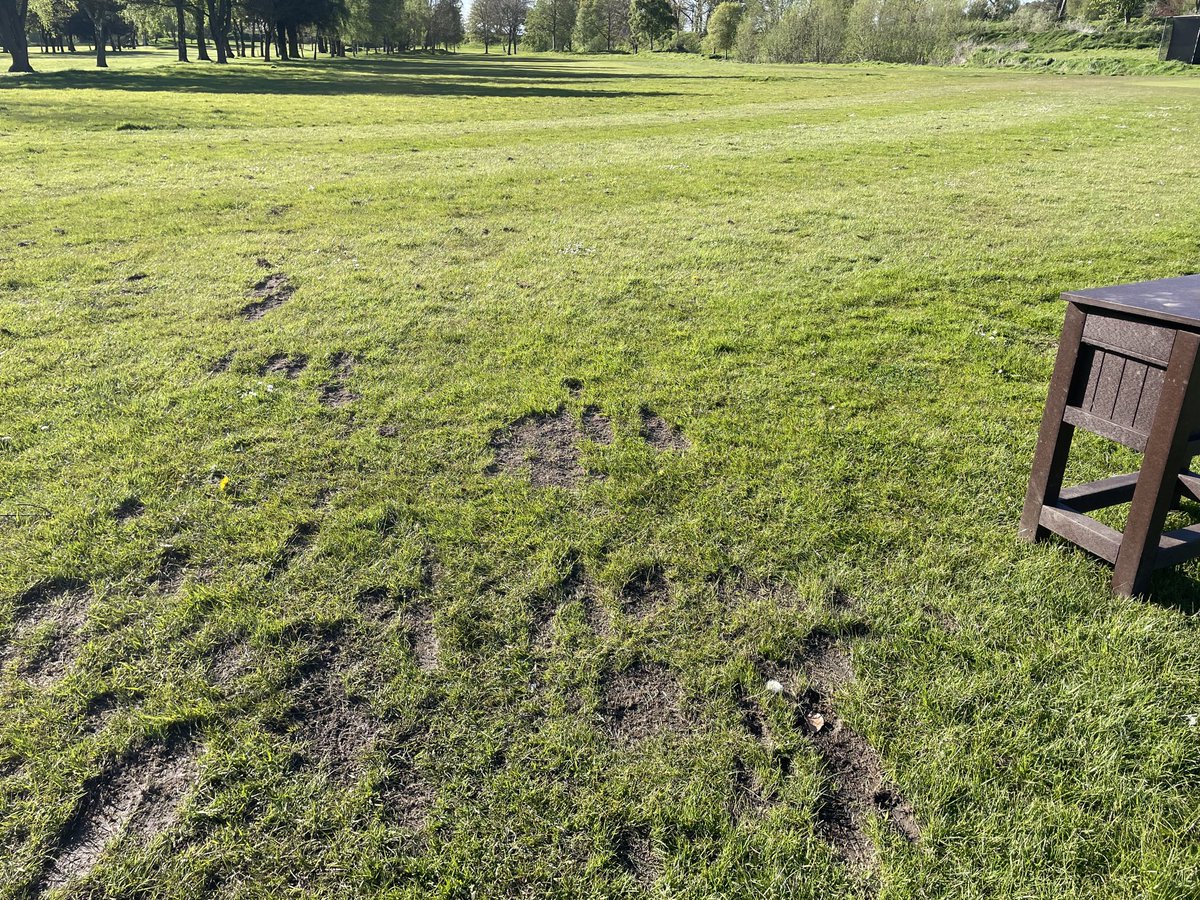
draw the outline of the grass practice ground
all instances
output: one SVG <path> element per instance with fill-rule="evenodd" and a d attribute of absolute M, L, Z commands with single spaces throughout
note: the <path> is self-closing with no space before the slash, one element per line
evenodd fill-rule
<path fill-rule="evenodd" d="M 112 66 L 0 80 L 0 896 L 310 897 L 1183 898 L 1200 893 L 1200 689 L 1196 564 L 1157 577 L 1155 601 L 1112 598 L 1108 569 L 1062 543 L 1018 544 L 1016 526 L 1067 289 L 1194 272 L 1200 250 L 1200 80 L 1044 76 L 982 69 L 745 66 L 677 57 L 443 57 L 179 67 L 156 55 L 113 55 Z M 1082 440 L 1069 477 L 1082 481 L 1135 467 L 1130 453 Z"/>

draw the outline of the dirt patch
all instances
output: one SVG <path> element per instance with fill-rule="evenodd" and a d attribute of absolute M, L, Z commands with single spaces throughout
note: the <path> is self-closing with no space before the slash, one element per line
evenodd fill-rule
<path fill-rule="evenodd" d="M 260 367 L 260 375 L 264 376 L 283 373 L 288 379 L 296 379 L 308 364 L 308 357 L 304 354 L 300 354 L 290 357 L 285 353 L 276 353 L 269 357 L 265 364 Z"/>
<path fill-rule="evenodd" d="M 588 593 L 583 596 L 582 600 L 585 619 L 592 631 L 599 637 L 605 637 L 611 634 L 612 628 L 609 614 L 603 603 L 592 594 Z"/>
<path fill-rule="evenodd" d="M 917 842 L 921 833 L 911 805 L 896 786 L 886 780 L 878 752 L 866 740 L 843 721 L 834 708 L 830 695 L 854 678 L 850 657 L 840 646 L 837 636 L 825 629 L 816 629 L 804 641 L 804 666 L 811 686 L 797 699 L 797 720 L 818 754 L 825 776 L 825 788 L 815 811 L 818 832 L 849 865 L 866 869 L 874 867 L 876 850 L 865 830 L 865 818 L 872 813 L 883 814 L 890 827 L 911 842 Z"/>
<path fill-rule="evenodd" d="M 302 554 L 314 542 L 320 527 L 314 522 L 308 522 L 298 526 L 284 543 L 276 557 L 272 562 L 264 576 L 264 580 L 271 581 L 288 569 L 296 557 Z"/>
<path fill-rule="evenodd" d="M 806 637 L 803 652 L 803 664 L 810 686 L 825 695 L 830 695 L 855 679 L 852 663 L 848 655 L 839 644 L 836 636 L 830 631 L 819 628 L 814 630 Z"/>
<path fill-rule="evenodd" d="M 582 392 L 584 385 L 583 381 L 574 377 L 568 377 L 563 380 L 562 384 L 568 391 L 572 397 L 578 397 Z"/>
<path fill-rule="evenodd" d="M 650 889 L 661 873 L 661 866 L 652 846 L 649 829 L 643 826 L 625 828 L 616 836 L 615 847 L 615 859 L 618 865 L 633 876 L 636 881 L 645 889 Z"/>
<path fill-rule="evenodd" d="M 733 760 L 732 785 L 732 796 L 730 806 L 730 813 L 735 822 L 760 817 L 774 802 L 773 792 L 762 783 L 754 769 L 738 756 Z"/>
<path fill-rule="evenodd" d="M 845 592 L 839 588 L 835 588 L 829 595 L 826 602 L 831 611 L 844 615 L 863 615 L 863 604 L 859 599 Z"/>
<path fill-rule="evenodd" d="M 643 619 L 666 604 L 670 597 L 670 586 L 661 565 L 655 564 L 634 572 L 620 592 L 620 600 L 622 613 L 636 621 Z"/>
<path fill-rule="evenodd" d="M 440 646 L 433 620 L 433 613 L 428 604 L 418 603 L 405 610 L 403 620 L 408 636 L 410 648 L 417 666 L 423 673 L 431 673 L 438 669 Z"/>
<path fill-rule="evenodd" d="M 176 824 L 181 802 L 196 781 L 198 752 L 195 747 L 181 741 L 171 745 L 144 749 L 121 761 L 87 785 L 85 795 L 62 834 L 48 868 L 35 888 L 34 896 L 43 896 L 90 872 L 108 848 L 119 840 L 144 846 Z"/>
<path fill-rule="evenodd" d="M 922 610 L 926 617 L 932 620 L 938 627 L 947 632 L 953 634 L 958 633 L 960 629 L 960 625 L 956 617 L 951 614 L 940 609 L 931 604 L 923 604 Z"/>
<path fill-rule="evenodd" d="M 0 662 L 18 661 L 20 671 L 32 685 L 47 688 L 64 675 L 74 661 L 93 594 L 86 583 L 75 579 L 54 579 L 35 586 L 19 597 L 16 604 L 13 627 L 3 653 L 0 653 Z M 16 644 L 35 635 L 41 636 L 39 642 L 22 657 Z"/>
<path fill-rule="evenodd" d="M 650 409 L 643 407 L 640 411 L 641 424 L 640 433 L 644 440 L 653 448 L 660 451 L 684 451 L 690 448 L 690 443 L 678 428 L 669 424 Z"/>
<path fill-rule="evenodd" d="M 135 496 L 130 496 L 125 499 L 114 509 L 113 514 L 114 518 L 120 523 L 139 516 L 143 514 L 145 510 L 145 506 L 139 498 Z"/>
<path fill-rule="evenodd" d="M 344 679 L 349 667 L 342 650 L 335 644 L 329 643 L 322 647 L 311 662 L 302 669 L 302 679 L 294 694 L 295 700 L 290 719 L 294 724 L 293 734 L 305 745 L 305 756 L 311 764 L 325 768 L 336 783 L 343 784 L 353 781 L 357 774 L 363 753 L 374 744 L 379 726 L 366 701 L 347 695 Z"/>
<path fill-rule="evenodd" d="M 640 662 L 621 672 L 608 677 L 601 713 L 603 729 L 613 744 L 619 747 L 630 747 L 663 733 L 683 731 L 686 725 L 681 706 L 681 690 L 675 675 L 664 664 Z"/>
<path fill-rule="evenodd" d="M 577 558 L 572 560 L 567 574 L 555 588 L 533 602 L 531 610 L 531 628 L 530 637 L 532 645 L 543 649 L 549 647 L 552 642 L 552 627 L 554 618 L 561 607 L 574 600 L 578 600 L 586 607 L 594 595 L 593 586 L 581 562 Z"/>
<path fill-rule="evenodd" d="M 236 354 L 236 351 L 231 350 L 212 362 L 209 367 L 208 372 L 212 375 L 220 374 L 226 372 L 229 368 Z"/>
<path fill-rule="evenodd" d="M 608 417 L 603 414 L 597 406 L 587 406 L 582 413 L 582 424 L 584 434 L 588 440 L 600 445 L 612 445 L 614 438 L 614 432 L 611 422 Z"/>
<path fill-rule="evenodd" d="M 767 725 L 758 702 L 739 685 L 736 690 L 735 699 L 739 712 L 742 727 L 764 748 L 771 749 L 772 743 Z"/>
<path fill-rule="evenodd" d="M 256 266 L 265 269 L 269 269 L 273 267 L 271 262 L 267 259 L 262 257 L 256 258 Z"/>
<path fill-rule="evenodd" d="M 254 299 L 239 310 L 239 315 L 248 320 L 257 320 L 292 297 L 295 289 L 291 286 L 289 276 L 284 273 L 278 272 L 268 276 L 254 285 L 249 294 Z"/>
<path fill-rule="evenodd" d="M 573 416 L 561 406 L 555 413 L 535 413 L 524 416 L 509 426 L 495 432 L 490 442 L 496 459 L 485 471 L 487 475 L 528 473 L 531 483 L 536 487 L 558 486 L 568 488 L 576 486 L 587 474 L 580 463 L 577 445 L 580 438 L 580 430 Z"/>
<path fill-rule="evenodd" d="M 108 724 L 117 714 L 121 705 L 118 696 L 111 692 L 105 692 L 88 699 L 84 715 L 84 732 L 92 736 L 104 730 Z"/>
<path fill-rule="evenodd" d="M 216 686 L 227 688 L 253 668 L 253 655 L 251 649 L 245 642 L 231 640 L 223 643 L 208 655 L 209 680 Z"/>
<path fill-rule="evenodd" d="M 357 363 L 352 353 L 345 351 L 339 351 L 332 356 L 330 364 L 334 377 L 329 381 L 321 385 L 319 399 L 322 404 L 330 408 L 338 408 L 343 407 L 359 399 L 359 395 L 350 390 L 346 385 L 346 381 L 352 373 Z"/>
<path fill-rule="evenodd" d="M 190 557 L 185 551 L 176 547 L 167 547 L 161 554 L 157 571 L 151 580 L 151 586 L 161 594 L 173 594 L 178 592 L 186 579 Z"/>
<path fill-rule="evenodd" d="M 393 761 L 391 770 L 380 789 L 381 797 L 389 818 L 402 828 L 413 831 L 420 831 L 426 826 L 435 795 L 434 790 L 423 777 L 411 756 L 405 755 Z"/>
<path fill-rule="evenodd" d="M 377 433 L 380 437 L 389 439 L 398 437 L 400 434 L 400 430 L 398 426 L 392 425 L 383 425 L 378 427 Z"/>

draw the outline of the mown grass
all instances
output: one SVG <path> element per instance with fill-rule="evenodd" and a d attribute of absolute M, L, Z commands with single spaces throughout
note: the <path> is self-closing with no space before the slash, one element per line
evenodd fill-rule
<path fill-rule="evenodd" d="M 88 789 L 126 755 L 167 738 L 198 746 L 197 772 L 172 827 L 148 843 L 117 842 L 73 891 L 79 896 L 804 897 L 1186 897 L 1200 890 L 1200 731 L 1184 716 L 1200 712 L 1195 564 L 1156 578 L 1154 601 L 1112 598 L 1106 568 L 1063 544 L 1019 545 L 1016 524 L 1062 313 L 1061 289 L 1194 272 L 1197 254 L 1199 81 L 1053 78 L 1011 72 L 894 67 L 760 67 L 666 58 L 464 57 L 158 67 L 56 72 L 0 81 L 0 453 L 0 617 L 13 623 L 22 592 L 53 577 L 84 580 L 94 595 L 61 680 L 39 688 L 21 674 L 47 630 L 12 637 L 0 689 L 0 893 L 24 897 L 38 882 Z M 923 839 L 911 846 L 870 820 L 880 855 L 875 873 L 846 868 L 817 833 L 821 766 L 784 700 L 764 692 L 757 663 L 788 663 L 816 626 L 869 633 L 849 644 L 857 678 L 835 696 L 840 716 L 871 741 L 918 815 Z M 615 443 L 585 445 L 582 461 L 604 476 L 567 491 L 488 472 L 492 434 L 526 414 L 591 404 L 613 418 Z M 605 739 L 604 684 L 640 659 L 668 665 L 681 682 L 688 724 L 629 748 Z M 315 761 L 292 711 L 316 661 L 340 657 L 334 676 L 375 734 L 345 773 Z M 621 614 L 618 596 L 631 575 L 657 564 L 671 584 L 669 599 L 644 620 Z M 295 295 L 256 322 L 237 316 L 255 282 L 274 270 L 288 274 Z M 737 759 L 777 798 L 761 816 L 731 818 Z M 1097 478 L 1137 463 L 1099 441 L 1081 441 L 1070 477 Z M 682 428 L 691 449 L 656 453 L 637 434 L 643 406 Z M 357 359 L 345 382 L 358 398 L 336 409 L 319 402 L 338 352 Z M 408 643 L 422 609 L 432 614 L 439 663 L 422 668 Z M 595 628 L 587 605 L 556 586 L 582 569 L 611 625 Z M 772 746 L 760 746 L 740 721 L 738 690 L 762 706 Z M 625 861 L 629 833 L 646 837 L 655 862 L 640 880 Z M 259 372 L 279 352 L 310 359 L 295 379 Z M 827 603 L 836 589 L 857 599 L 851 613 Z M 124 519 L 113 512 L 135 496 L 145 511 Z"/>

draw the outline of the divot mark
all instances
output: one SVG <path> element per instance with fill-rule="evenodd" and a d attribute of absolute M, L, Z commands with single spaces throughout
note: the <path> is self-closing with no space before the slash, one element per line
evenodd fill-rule
<path fill-rule="evenodd" d="M 142 750 L 123 760 L 87 785 L 85 796 L 63 832 L 48 868 L 35 888 L 35 896 L 43 896 L 88 874 L 111 847 L 118 843 L 146 846 L 176 823 L 182 801 L 195 782 L 198 774 L 198 749 L 181 741 L 169 746 L 157 746 Z"/>
<path fill-rule="evenodd" d="M 733 763 L 732 782 L 733 792 L 730 811 L 732 818 L 736 821 L 742 821 L 760 816 L 774 803 L 774 797 L 771 791 L 762 784 L 756 772 L 740 757 L 735 757 Z"/>
<path fill-rule="evenodd" d="M 664 664 L 639 662 L 629 668 L 608 678 L 601 713 L 603 728 L 611 743 L 618 747 L 631 747 L 659 734 L 683 731 L 686 724 L 681 708 L 681 690 L 675 675 Z"/>
<path fill-rule="evenodd" d="M 852 663 L 832 632 L 818 627 L 805 640 L 804 666 L 811 686 L 797 700 L 797 720 L 816 751 L 825 775 L 826 787 L 815 811 L 818 832 L 848 865 L 863 869 L 874 868 L 876 850 L 865 829 L 865 817 L 873 812 L 884 815 L 890 827 L 910 842 L 917 842 L 921 833 L 912 807 L 896 786 L 885 779 L 879 754 L 869 742 L 846 724 L 833 707 L 830 694 L 854 678 Z M 866 626 L 858 626 L 852 633 L 863 634 Z"/>
<path fill-rule="evenodd" d="M 330 642 L 319 650 L 317 657 L 302 670 L 302 680 L 294 693 L 295 701 L 291 716 L 295 734 L 305 746 L 309 762 L 328 771 L 332 780 L 339 784 L 351 782 L 356 778 L 363 753 L 374 744 L 379 724 L 365 701 L 348 695 L 344 682 L 349 667 L 339 646 Z"/>
<path fill-rule="evenodd" d="M 260 319 L 270 311 L 286 302 L 294 293 L 295 289 L 291 286 L 289 278 L 285 273 L 274 273 L 255 284 L 249 293 L 254 299 L 240 310 L 239 315 L 248 320 L 255 320 Z"/>
<path fill-rule="evenodd" d="M 563 380 L 562 384 L 568 391 L 572 397 L 578 397 L 582 391 L 584 384 L 582 380 L 574 377 L 568 377 Z"/>
<path fill-rule="evenodd" d="M 330 365 L 333 372 L 333 379 L 321 385 L 319 399 L 322 404 L 329 408 L 341 408 L 359 399 L 359 395 L 348 388 L 345 382 L 353 372 L 356 362 L 354 355 L 346 351 L 339 351 L 332 356 Z"/>
<path fill-rule="evenodd" d="M 130 496 L 125 499 L 114 509 L 113 514 L 114 518 L 119 522 L 123 522 L 141 515 L 145 510 L 145 506 L 139 498 L 135 496 Z"/>
<path fill-rule="evenodd" d="M 650 889 L 659 876 L 661 867 L 652 847 L 649 829 L 643 826 L 625 828 L 617 836 L 615 844 L 615 857 L 618 864 L 626 871 L 645 889 Z"/>
<path fill-rule="evenodd" d="M 438 668 L 440 646 L 434 625 L 432 609 L 426 604 L 420 602 L 405 611 L 403 619 L 407 631 L 410 648 L 417 667 L 426 674 L 434 672 Z"/>
<path fill-rule="evenodd" d="M 380 789 L 381 798 L 391 820 L 402 828 L 415 832 L 425 829 L 434 798 L 434 791 L 424 778 L 417 767 L 411 751 L 395 755 L 390 761 L 390 770 Z"/>
<path fill-rule="evenodd" d="M 770 749 L 772 743 L 762 711 L 758 703 L 739 685 L 736 691 L 736 702 L 738 707 L 743 728 L 764 748 Z"/>
<path fill-rule="evenodd" d="M 222 374 L 228 370 L 237 351 L 230 350 L 210 364 L 208 371 L 210 375 Z"/>
<path fill-rule="evenodd" d="M 690 448 L 690 443 L 679 428 L 671 425 L 647 407 L 642 407 L 640 411 L 641 425 L 640 433 L 645 441 L 653 448 L 660 451 L 684 451 Z"/>
<path fill-rule="evenodd" d="M 600 445 L 611 445 L 615 437 L 610 419 L 601 412 L 599 407 L 592 405 L 585 408 L 582 413 L 582 423 L 584 433 L 588 440 Z"/>
<path fill-rule="evenodd" d="M 0 663 L 18 661 L 18 669 L 29 683 L 37 687 L 48 687 L 60 679 L 72 665 L 78 648 L 79 634 L 85 625 L 92 592 L 84 581 L 60 578 L 44 582 L 29 589 L 17 599 L 12 631 L 0 659 Z M 17 645 L 36 634 L 41 634 L 40 643 L 22 655 Z"/>
<path fill-rule="evenodd" d="M 274 560 L 270 565 L 264 577 L 265 581 L 271 581 L 287 569 L 298 555 L 303 553 L 315 539 L 320 527 L 314 522 L 300 524 L 287 539 Z"/>
<path fill-rule="evenodd" d="M 670 586 L 661 565 L 655 564 L 639 570 L 632 575 L 621 590 L 620 598 L 622 611 L 627 616 L 636 621 L 640 621 L 666 604 L 670 596 Z"/>
<path fill-rule="evenodd" d="M 184 551 L 176 547 L 167 547 L 161 554 L 157 571 L 151 581 L 152 586 L 161 594 L 173 594 L 179 591 L 185 580 L 190 559 L 189 555 Z"/>
<path fill-rule="evenodd" d="M 274 353 L 260 369 L 260 375 L 264 376 L 272 374 L 283 373 L 288 379 L 296 379 L 308 364 L 308 357 L 304 354 L 300 354 L 290 357 L 285 353 Z"/>
<path fill-rule="evenodd" d="M 580 464 L 578 445 L 582 435 L 579 425 L 569 411 L 560 406 L 554 413 L 531 413 L 494 432 L 490 442 L 495 460 L 485 470 L 486 475 L 509 474 L 527 474 L 533 487 L 575 487 L 588 474 Z"/>

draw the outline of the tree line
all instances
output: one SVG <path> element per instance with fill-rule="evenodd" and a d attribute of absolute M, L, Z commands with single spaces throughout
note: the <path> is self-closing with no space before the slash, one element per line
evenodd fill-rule
<path fill-rule="evenodd" d="M 467 37 L 491 53 L 493 46 L 515 55 L 520 44 L 533 51 L 609 52 L 640 49 L 703 52 L 757 62 L 797 62 L 880 61 L 922 63 L 947 61 L 965 26 L 982 21 L 1010 21 L 1019 28 L 1052 27 L 1071 20 L 1130 21 L 1133 16 L 1165 16 L 1197 8 L 1198 0 L 895 0 L 474 0 L 464 27 L 460 0 L 0 0 L 0 44 L 12 54 L 11 71 L 30 71 L 26 32 L 32 31 L 45 52 L 74 51 L 74 37 L 86 37 L 96 49 L 98 66 L 105 65 L 106 42 L 115 50 L 138 37 L 167 37 L 177 46 L 180 62 L 189 60 L 189 38 L 201 59 L 221 63 L 234 56 L 294 59 L 310 44 L 311 52 L 342 56 L 362 48 L 385 52 L 456 47 Z"/>
<path fill-rule="evenodd" d="M 302 58 L 306 53 L 345 56 L 367 47 L 389 53 L 414 49 L 454 49 L 465 39 L 461 0 L 0 0 L 0 46 L 12 56 L 9 72 L 33 72 L 29 55 L 30 35 L 45 52 L 77 52 L 76 40 L 88 41 L 95 53 L 97 67 L 107 67 L 107 53 L 165 37 L 175 46 L 179 62 L 190 62 L 193 47 L 196 59 L 222 64 L 235 57 L 258 57 L 283 61 Z"/>

